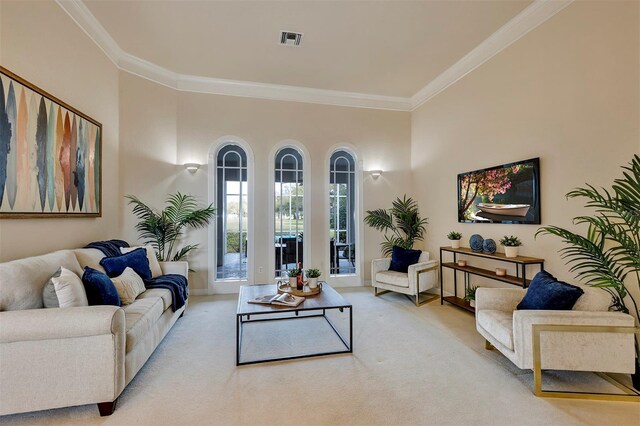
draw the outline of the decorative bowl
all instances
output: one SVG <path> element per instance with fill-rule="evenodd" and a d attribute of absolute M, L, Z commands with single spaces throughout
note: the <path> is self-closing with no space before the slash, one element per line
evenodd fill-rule
<path fill-rule="evenodd" d="M 494 240 L 492 239 L 487 239 L 483 241 L 483 252 L 488 254 L 492 254 L 496 252 L 497 248 L 497 246 Z"/>
<path fill-rule="evenodd" d="M 475 252 L 482 252 L 483 250 L 483 244 L 484 240 L 483 237 L 478 234 L 473 234 L 470 238 L 469 242 L 471 250 Z"/>

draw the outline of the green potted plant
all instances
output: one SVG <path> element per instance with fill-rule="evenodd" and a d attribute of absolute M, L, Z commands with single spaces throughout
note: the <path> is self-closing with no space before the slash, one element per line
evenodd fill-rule
<path fill-rule="evenodd" d="M 478 287 L 476 286 L 469 286 L 466 290 L 465 296 L 464 299 L 465 300 L 469 302 L 471 307 L 475 307 L 475 299 L 476 291 Z"/>
<path fill-rule="evenodd" d="M 505 236 L 500 240 L 500 244 L 504 246 L 505 252 L 506 257 L 510 258 L 514 258 L 518 256 L 519 246 L 523 245 L 518 237 L 513 235 L 511 236 Z"/>
<path fill-rule="evenodd" d="M 406 249 L 412 249 L 415 241 L 420 241 L 424 239 L 425 227 L 428 222 L 426 218 L 421 218 L 418 209 L 417 202 L 404 194 L 403 199 L 397 198 L 392 204 L 391 209 L 387 210 L 383 209 L 379 209 L 367 211 L 364 221 L 367 225 L 377 230 L 384 232 L 384 240 L 381 244 L 382 253 L 386 256 L 390 255 L 394 246 L 396 246 Z M 391 231 L 392 235 L 386 233 Z"/>
<path fill-rule="evenodd" d="M 155 250 L 157 259 L 161 261 L 177 261 L 182 260 L 193 250 L 198 248 L 198 244 L 190 244 L 178 249 L 175 245 L 182 237 L 187 228 L 205 228 L 216 211 L 212 204 L 204 208 L 199 208 L 195 196 L 178 193 L 169 196 L 166 202 L 167 206 L 161 211 L 156 211 L 133 195 L 126 196 L 133 208 L 133 213 L 139 220 L 136 227 L 140 237 L 146 243 L 150 243 Z"/>
<path fill-rule="evenodd" d="M 447 238 L 451 241 L 451 247 L 455 249 L 460 248 L 460 241 L 462 237 L 461 233 L 454 231 L 452 231 L 447 234 Z"/>
<path fill-rule="evenodd" d="M 640 213 L 640 156 L 636 154 L 628 166 L 623 166 L 623 177 L 615 180 L 610 189 L 599 189 L 587 183 L 585 187 L 572 190 L 567 194 L 567 198 L 582 198 L 586 200 L 585 206 L 595 210 L 592 216 L 579 216 L 573 219 L 576 225 L 587 225 L 586 233 L 582 235 L 557 226 L 545 226 L 538 229 L 536 237 L 540 234 L 556 235 L 568 246 L 561 249 L 561 253 L 576 274 L 585 284 L 601 288 L 610 293 L 612 297 L 612 308 L 635 316 L 637 325 L 640 312 L 634 296 L 640 289 Z M 635 334 L 636 360 L 636 372 L 632 376 L 633 386 L 640 390 L 640 347 L 638 343 L 638 334 Z"/>
<path fill-rule="evenodd" d="M 287 272 L 289 279 L 289 286 L 293 289 L 297 287 L 298 276 L 302 274 L 302 270 L 298 268 L 293 268 L 295 269 L 291 269 Z"/>
<path fill-rule="evenodd" d="M 317 288 L 318 284 L 318 279 L 321 275 L 321 273 L 319 269 L 313 268 L 311 268 L 306 270 L 306 276 L 308 280 L 308 285 L 310 289 L 314 289 Z"/>

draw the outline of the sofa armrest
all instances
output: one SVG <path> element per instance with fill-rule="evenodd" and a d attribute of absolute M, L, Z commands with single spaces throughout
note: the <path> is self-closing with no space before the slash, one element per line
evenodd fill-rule
<path fill-rule="evenodd" d="M 575 330 L 555 331 L 542 331 L 540 339 L 543 369 L 582 371 L 595 371 L 625 373 L 634 372 L 635 353 L 633 332 L 627 333 L 601 331 L 590 331 L 582 326 L 600 326 L 627 327 L 632 330 L 635 325 L 634 317 L 620 312 L 589 311 L 519 310 L 513 312 L 513 336 L 514 350 L 522 355 L 525 368 L 533 368 L 533 353 L 532 338 L 534 325 L 553 325 L 576 326 Z"/>
<path fill-rule="evenodd" d="M 159 262 L 160 266 L 162 270 L 163 274 L 176 274 L 184 276 L 186 278 L 188 278 L 188 262 L 184 261 L 166 261 L 164 262 Z"/>
<path fill-rule="evenodd" d="M 475 297 L 476 312 L 483 310 L 496 310 L 506 312 L 510 312 L 515 311 L 517 306 L 526 293 L 526 290 L 521 288 L 492 288 L 482 287 L 477 289 Z"/>
<path fill-rule="evenodd" d="M 375 277 L 376 273 L 388 270 L 390 266 L 391 262 L 391 258 L 381 258 L 379 259 L 375 259 L 371 261 L 371 266 L 372 280 L 376 281 L 375 280 Z"/>
<path fill-rule="evenodd" d="M 0 343 L 41 340 L 72 338 L 110 334 L 125 333 L 125 320 L 124 311 L 116 306 L 87 306 L 85 307 L 41 309 L 24 310 L 0 312 Z"/>

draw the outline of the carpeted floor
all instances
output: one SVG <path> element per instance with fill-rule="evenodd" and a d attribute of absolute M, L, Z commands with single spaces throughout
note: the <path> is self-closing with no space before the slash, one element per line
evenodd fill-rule
<path fill-rule="evenodd" d="M 417 308 L 402 295 L 388 294 L 375 298 L 369 288 L 339 290 L 354 305 L 354 354 L 235 367 L 235 321 L 236 295 L 191 297 L 189 308 L 138 375 L 120 396 L 117 410 L 111 417 L 99 418 L 95 405 L 59 409 L 0 418 L 0 424 L 122 424 L 172 424 L 189 425 L 214 424 L 301 425 L 305 424 L 402 425 L 414 424 L 491 425 L 561 424 L 640 425 L 640 403 L 581 401 L 536 398 L 532 393 L 532 374 L 516 368 L 497 352 L 484 350 L 484 340 L 476 333 L 473 315 L 435 301 Z M 269 351 L 297 350 L 296 341 L 306 348 L 331 343 L 331 334 L 299 332 L 306 324 L 288 321 L 278 323 L 287 330 L 279 334 L 273 326 L 247 331 L 245 353 L 248 357 L 259 356 L 261 345 L 275 344 Z M 584 381 L 599 385 L 593 375 L 566 375 L 549 373 L 546 378 L 556 385 L 582 386 Z M 345 320 L 335 319 L 344 326 Z"/>

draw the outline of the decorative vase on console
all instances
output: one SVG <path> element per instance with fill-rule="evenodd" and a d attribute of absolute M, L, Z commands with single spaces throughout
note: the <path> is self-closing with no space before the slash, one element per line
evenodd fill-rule
<path fill-rule="evenodd" d="M 478 234 L 473 234 L 470 238 L 469 242 L 471 250 L 475 252 L 482 252 L 483 248 L 483 244 L 484 240 L 483 237 Z"/>

